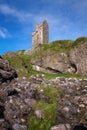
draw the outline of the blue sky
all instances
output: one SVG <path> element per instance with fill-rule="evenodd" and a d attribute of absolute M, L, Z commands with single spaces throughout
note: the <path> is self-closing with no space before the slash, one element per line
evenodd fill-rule
<path fill-rule="evenodd" d="M 66 39 L 75 39 L 78 37 L 83 36 L 87 36 L 87 0 L 0 0 L 0 55 L 6 52 L 11 51 L 15 52 L 15 51 L 19 50 L 23 50 L 23 49 L 27 50 L 32 47 L 32 31 L 36 30 L 35 29 L 35 25 L 40 23 L 44 20 L 47 20 L 49 25 L 49 40 L 50 42 L 55 40 Z"/>

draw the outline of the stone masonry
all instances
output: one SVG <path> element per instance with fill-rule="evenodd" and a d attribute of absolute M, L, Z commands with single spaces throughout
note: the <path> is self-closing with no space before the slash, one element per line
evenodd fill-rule
<path fill-rule="evenodd" d="M 33 33 L 32 31 L 32 48 L 30 50 L 26 50 L 24 53 L 24 54 L 31 55 L 36 52 L 38 52 L 40 48 L 39 49 L 38 45 L 43 44 L 48 44 L 49 40 L 48 41 L 49 37 L 49 34 L 48 27 L 49 29 L 47 21 L 45 20 L 41 23 L 43 24 L 38 24 L 36 25 L 36 29 Z"/>
<path fill-rule="evenodd" d="M 32 44 L 33 48 L 35 48 L 40 44 L 45 44 L 43 43 L 47 44 L 48 42 L 48 24 L 46 20 L 41 23 L 43 24 L 37 24 L 36 27 L 36 31 L 32 33 Z"/>

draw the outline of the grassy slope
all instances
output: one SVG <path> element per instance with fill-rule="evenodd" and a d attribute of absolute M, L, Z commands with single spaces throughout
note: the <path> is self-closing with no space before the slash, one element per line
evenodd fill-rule
<path fill-rule="evenodd" d="M 78 78 L 84 78 L 83 76 L 77 75 L 73 74 L 75 75 L 67 74 L 49 74 L 41 72 L 36 71 L 32 69 L 30 62 L 33 59 L 39 56 L 41 56 L 46 52 L 50 50 L 52 51 L 56 51 L 56 53 L 59 52 L 63 52 L 67 53 L 72 49 L 75 47 L 79 47 L 82 44 L 86 42 L 87 42 L 87 38 L 85 37 L 82 37 L 78 38 L 78 39 L 74 41 L 68 40 L 63 40 L 55 41 L 49 44 L 40 45 L 41 51 L 38 52 L 33 54 L 32 56 L 28 56 L 23 54 L 24 50 L 20 51 L 19 51 L 15 53 L 10 52 L 5 54 L 3 57 L 8 60 L 13 67 L 17 70 L 19 77 L 27 76 L 25 77 L 29 78 L 31 75 L 38 74 L 44 74 L 47 79 L 49 79 L 59 77 L 63 77 L 70 78 L 68 77 L 75 78 L 73 77 Z"/>
<path fill-rule="evenodd" d="M 75 40 L 76 41 L 70 40 L 60 40 L 52 42 L 49 44 L 43 44 L 39 45 L 40 49 L 40 51 L 39 52 L 35 52 L 31 57 L 31 59 L 33 59 L 39 56 L 42 56 L 46 53 L 44 52 L 51 51 L 60 52 L 69 53 L 70 51 L 71 50 L 75 48 L 76 47 L 80 47 L 80 45 L 86 42 L 87 42 L 87 37 L 81 37 Z"/>
<path fill-rule="evenodd" d="M 25 77 L 29 78 L 31 75 L 38 74 L 44 74 L 46 79 L 50 79 L 58 77 L 73 78 L 84 78 L 84 77 L 79 75 L 63 74 L 51 74 L 40 72 L 38 72 L 32 69 L 30 62 L 31 60 L 32 59 L 40 55 L 40 56 L 44 54 L 45 51 L 50 50 L 61 52 L 63 52 L 67 53 L 72 49 L 75 47 L 77 47 L 86 42 L 87 42 L 87 38 L 80 38 L 75 41 L 66 40 L 60 41 L 56 41 L 48 45 L 43 45 L 39 47 L 41 47 L 41 51 L 32 55 L 33 56 L 28 56 L 23 54 L 24 51 L 19 51 L 16 53 L 6 53 L 3 57 L 8 60 L 13 67 L 17 70 L 19 70 L 18 73 L 19 77 L 27 76 Z M 45 99 L 39 100 L 34 104 L 33 109 L 34 110 L 38 109 L 39 108 L 43 110 L 43 117 L 45 118 L 39 119 L 37 118 L 33 112 L 29 115 L 28 125 L 28 129 L 31 130 L 50 130 L 51 127 L 55 125 L 56 125 L 56 116 L 58 111 L 57 110 L 58 95 L 59 95 L 63 92 L 61 92 L 57 89 L 51 86 L 50 87 L 40 86 L 38 89 L 38 90 L 43 89 L 44 91 L 44 95 L 50 99 L 50 103 L 45 102 Z M 20 71 L 21 70 L 23 71 Z"/>

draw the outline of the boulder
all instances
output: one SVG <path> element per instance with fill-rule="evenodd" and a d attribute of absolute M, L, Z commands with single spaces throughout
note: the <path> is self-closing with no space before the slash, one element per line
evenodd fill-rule
<path fill-rule="evenodd" d="M 70 57 L 69 58 L 71 63 L 76 66 L 77 73 L 76 71 L 76 73 L 82 75 L 87 76 L 87 42 L 85 43 L 80 45 L 80 47 L 76 48 L 73 49 L 70 53 Z"/>
<path fill-rule="evenodd" d="M 64 52 L 63 50 L 61 51 L 57 51 L 50 49 L 47 50 L 43 52 L 41 56 L 41 54 L 42 53 L 38 52 L 39 54 L 33 58 L 32 58 L 31 62 L 33 69 L 40 71 L 51 73 L 62 73 L 79 74 L 85 76 L 87 76 L 87 38 L 84 42 L 83 38 L 81 41 L 77 41 L 80 39 L 77 39 L 73 44 L 72 46 L 71 44 L 71 48 L 68 52 L 67 50 L 68 46 L 67 49 L 65 46 L 65 49 L 62 44 L 61 45 L 61 50 L 62 48 L 63 47 L 64 49 Z M 66 45 L 68 44 L 66 41 Z M 55 48 L 55 43 L 54 46 Z"/>
<path fill-rule="evenodd" d="M 56 126 L 54 126 L 49 130 L 71 130 L 71 128 L 70 124 L 60 124 Z"/>
<path fill-rule="evenodd" d="M 17 73 L 16 73 L 15 69 L 14 69 L 10 66 L 8 61 L 3 59 L 3 58 L 0 57 L 0 83 L 4 82 L 8 80 L 8 81 L 13 79 L 17 77 Z"/>

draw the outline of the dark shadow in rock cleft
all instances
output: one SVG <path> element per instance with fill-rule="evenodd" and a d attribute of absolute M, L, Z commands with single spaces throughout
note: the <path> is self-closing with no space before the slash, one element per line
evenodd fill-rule
<path fill-rule="evenodd" d="M 4 110 L 5 110 L 4 106 L 1 106 L 0 104 L 0 119 L 4 118 Z"/>
<path fill-rule="evenodd" d="M 8 96 L 18 95 L 18 93 L 15 89 L 13 90 L 8 90 Z"/>
<path fill-rule="evenodd" d="M 87 127 L 86 127 L 82 125 L 77 125 L 72 129 L 75 130 L 87 130 Z"/>
<path fill-rule="evenodd" d="M 75 70 L 75 74 L 77 71 L 77 66 L 73 63 L 71 63 L 71 65 Z"/>

